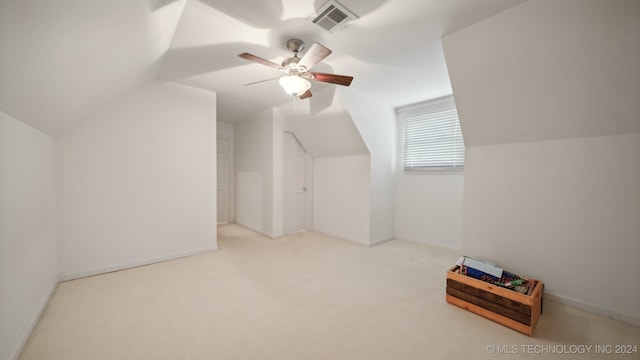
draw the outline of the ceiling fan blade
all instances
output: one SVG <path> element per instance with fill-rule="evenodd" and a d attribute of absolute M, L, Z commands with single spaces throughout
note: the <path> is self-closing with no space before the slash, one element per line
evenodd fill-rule
<path fill-rule="evenodd" d="M 350 76 L 337 75 L 325 73 L 311 72 L 313 76 L 313 80 L 323 82 L 331 83 L 344 86 L 349 86 L 354 78 Z"/>
<path fill-rule="evenodd" d="M 306 92 L 300 95 L 299 96 L 300 99 L 303 99 L 308 98 L 312 96 L 312 94 L 310 90 L 307 90 Z"/>
<path fill-rule="evenodd" d="M 324 46 L 318 43 L 314 43 L 305 54 L 300 61 L 298 65 L 304 66 L 308 69 L 310 69 L 325 58 L 333 52 Z"/>
<path fill-rule="evenodd" d="M 281 70 L 282 68 L 281 66 L 268 60 L 259 57 L 248 53 L 243 53 L 238 55 L 240 57 L 247 60 L 267 66 L 277 70 Z"/>
<path fill-rule="evenodd" d="M 258 81 L 245 84 L 242 86 L 249 86 L 257 84 L 274 80 L 280 79 L 282 77 L 275 77 L 277 78 L 272 78 Z"/>

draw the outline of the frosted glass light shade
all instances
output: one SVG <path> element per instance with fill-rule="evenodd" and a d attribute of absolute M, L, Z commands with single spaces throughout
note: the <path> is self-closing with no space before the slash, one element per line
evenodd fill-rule
<path fill-rule="evenodd" d="M 298 96 L 310 89 L 311 85 L 309 81 L 299 76 L 290 75 L 279 78 L 279 83 L 287 93 L 293 95 Z"/>

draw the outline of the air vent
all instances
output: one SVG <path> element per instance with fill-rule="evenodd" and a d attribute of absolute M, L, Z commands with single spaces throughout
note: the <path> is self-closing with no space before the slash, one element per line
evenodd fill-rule
<path fill-rule="evenodd" d="M 332 33 L 342 28 L 359 17 L 335 0 L 331 0 L 322 6 L 322 7 L 308 20 L 329 32 Z"/>

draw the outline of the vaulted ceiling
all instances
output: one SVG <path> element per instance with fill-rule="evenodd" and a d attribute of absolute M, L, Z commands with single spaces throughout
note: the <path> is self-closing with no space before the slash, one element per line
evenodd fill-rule
<path fill-rule="evenodd" d="M 330 34 L 307 20 L 326 0 L 55 0 L 0 0 L 0 110 L 53 136 L 151 79 L 173 81 L 216 92 L 218 96 L 218 121 L 238 121 L 264 109 L 294 101 L 280 89 L 277 81 L 269 81 L 247 87 L 243 84 L 278 77 L 277 71 L 237 58 L 238 53 L 249 52 L 278 63 L 291 54 L 286 48 L 286 40 L 293 37 L 300 38 L 309 46 L 317 41 L 333 50 L 333 54 L 313 70 L 354 76 L 355 80 L 348 89 L 380 105 L 392 107 L 446 94 L 451 91 L 440 39 L 443 35 L 462 28 L 520 3 L 525 0 L 340 0 L 342 4 L 360 17 L 344 29 Z M 313 82 L 313 93 L 333 92 L 334 86 Z M 321 96 L 301 101 L 320 102 Z"/>

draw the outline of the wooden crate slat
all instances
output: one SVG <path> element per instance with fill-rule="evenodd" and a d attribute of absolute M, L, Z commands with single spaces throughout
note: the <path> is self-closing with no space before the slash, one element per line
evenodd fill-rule
<path fill-rule="evenodd" d="M 453 279 L 447 279 L 447 286 L 469 294 L 475 297 L 481 298 L 488 301 L 522 314 L 529 318 L 531 317 L 531 307 L 524 304 L 490 292 L 465 284 L 459 282 Z"/>
<path fill-rule="evenodd" d="M 535 326 L 539 320 L 542 312 L 542 299 L 544 284 L 538 281 L 531 295 L 533 299 L 532 314 L 532 326 Z"/>
<path fill-rule="evenodd" d="M 533 331 L 533 327 L 508 318 L 499 314 L 493 312 L 450 295 L 446 295 L 447 302 L 479 315 L 513 329 L 527 335 L 531 336 Z"/>
<path fill-rule="evenodd" d="M 529 296 L 495 285 L 464 275 L 454 272 L 457 266 L 448 271 L 447 277 L 464 284 L 466 284 L 476 288 L 490 292 L 515 301 L 529 306 L 533 306 L 533 299 Z"/>
<path fill-rule="evenodd" d="M 496 313 L 527 325 L 531 325 L 531 315 L 526 315 L 521 313 L 479 297 L 477 297 L 465 292 L 451 287 L 447 287 L 446 293 L 453 296 Z"/>

